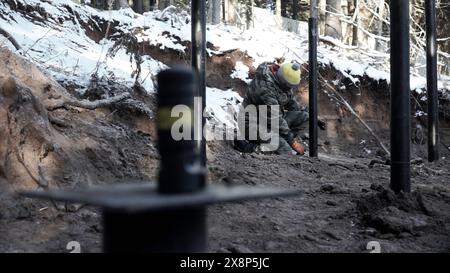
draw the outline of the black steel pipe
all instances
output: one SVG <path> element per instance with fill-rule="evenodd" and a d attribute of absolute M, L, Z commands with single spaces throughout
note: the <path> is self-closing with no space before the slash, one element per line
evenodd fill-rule
<path fill-rule="evenodd" d="M 309 149 L 310 157 L 318 157 L 318 127 L 317 129 L 318 121 L 317 100 L 318 80 L 317 53 L 318 31 L 317 33 L 318 20 L 315 18 L 310 18 L 309 21 Z"/>
<path fill-rule="evenodd" d="M 201 117 L 201 126 L 197 126 L 196 131 L 196 135 L 201 137 L 197 142 L 198 150 L 201 156 L 202 167 L 206 169 L 206 140 L 203 134 L 203 130 L 206 120 L 203 115 L 204 109 L 206 106 L 206 33 L 206 7 L 205 0 L 192 0 L 191 3 L 191 64 L 197 74 L 198 80 L 198 91 L 196 96 L 201 98 L 202 106 L 196 114 L 197 117 Z M 206 180 L 201 182 L 206 185 Z"/>
<path fill-rule="evenodd" d="M 175 67 L 158 74 L 158 111 L 157 115 L 158 147 L 161 158 L 158 188 L 158 193 L 167 195 L 176 194 L 190 194 L 204 190 L 204 174 L 199 167 L 201 159 L 193 139 L 193 120 L 194 96 L 197 91 L 196 77 L 192 67 Z M 206 252 L 207 248 L 206 208 L 203 206 L 191 208 L 184 208 L 173 210 L 147 210 L 135 213 L 127 211 L 104 209 L 103 213 L 104 229 L 104 252 L 186 252 L 190 253 L 199 252 Z M 181 122 L 183 130 L 188 130 L 187 139 L 175 139 L 171 132 L 175 122 Z M 178 117 L 172 117 L 172 108 L 179 105 L 188 106 L 190 112 Z"/>
<path fill-rule="evenodd" d="M 439 160 L 439 122 L 438 105 L 437 58 L 437 32 L 435 0 L 426 0 L 425 3 L 426 27 L 427 39 L 427 94 L 428 116 L 428 160 L 431 162 Z"/>
<path fill-rule="evenodd" d="M 158 147 L 161 157 L 160 172 L 158 188 L 160 193 L 179 193 L 196 192 L 201 190 L 205 187 L 202 182 L 204 174 L 201 170 L 201 156 L 196 150 L 196 144 L 193 138 L 194 132 L 194 122 L 193 118 L 194 106 L 194 97 L 197 91 L 197 83 L 194 71 L 189 67 L 175 67 L 158 74 L 158 113 L 157 117 L 158 133 Z M 183 131 L 189 139 L 175 139 L 172 133 L 172 125 L 182 120 L 183 127 Z M 190 111 L 189 116 L 172 117 L 171 114 L 173 107 L 179 105 L 187 106 Z"/>
<path fill-rule="evenodd" d="M 207 250 L 207 236 L 206 207 L 201 207 L 197 208 L 156 211 L 133 213 L 105 209 L 103 212 L 103 251 L 106 253 L 205 253 Z"/>
<path fill-rule="evenodd" d="M 410 68 L 409 51 L 410 47 L 409 32 L 409 0 L 396 0 L 390 1 L 391 15 L 391 30 L 390 34 L 391 40 L 391 91 L 391 187 L 394 192 L 410 192 L 411 188 L 410 183 L 410 141 L 411 137 L 410 112 Z"/>

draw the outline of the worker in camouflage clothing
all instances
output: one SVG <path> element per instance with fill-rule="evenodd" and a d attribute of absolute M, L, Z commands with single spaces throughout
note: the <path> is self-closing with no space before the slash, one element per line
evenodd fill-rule
<path fill-rule="evenodd" d="M 263 105 L 271 106 L 278 105 L 280 110 L 278 116 L 270 116 L 267 120 L 277 118 L 279 122 L 279 129 L 277 133 L 278 141 L 277 148 L 275 152 L 279 154 L 291 154 L 295 152 L 302 155 L 305 153 L 305 149 L 297 137 L 304 124 L 308 121 L 309 117 L 307 109 L 299 104 L 294 97 L 293 89 L 298 87 L 300 82 L 301 70 L 299 63 L 285 63 L 281 65 L 266 62 L 258 66 L 255 78 L 251 83 L 243 103 L 243 107 L 250 105 L 258 106 Z M 264 146 L 267 142 L 260 139 L 258 134 L 258 139 L 254 140 L 249 140 L 248 136 L 251 131 L 258 130 L 258 124 L 254 124 L 247 116 L 244 128 L 239 128 L 241 135 L 245 135 L 245 140 L 235 140 L 235 147 L 242 152 L 252 152 L 259 151 L 264 152 Z"/>

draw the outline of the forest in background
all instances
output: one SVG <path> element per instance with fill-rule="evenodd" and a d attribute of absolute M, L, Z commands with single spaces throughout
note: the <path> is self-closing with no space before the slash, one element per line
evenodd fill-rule
<path fill-rule="evenodd" d="M 326 39 L 328 43 L 348 49 L 360 48 L 374 50 L 387 54 L 389 50 L 389 0 L 318 0 L 320 28 L 320 35 L 333 39 Z M 253 7 L 267 9 L 278 16 L 294 20 L 306 21 L 309 17 L 310 0 L 289 1 L 273 0 L 206 0 L 208 24 L 218 24 L 222 22 L 228 24 L 241 26 L 248 29 L 253 25 Z M 411 62 L 414 67 L 413 74 L 423 74 L 425 70 L 425 56 L 426 36 L 425 25 L 424 0 L 411 0 Z M 74 0 L 75 2 L 87 4 L 100 9 L 117 9 L 131 7 L 137 14 L 157 9 L 163 10 L 176 8 L 180 10 L 189 11 L 190 0 Z M 439 61 L 438 70 L 440 74 L 450 75 L 450 36 L 450 27 L 447 23 L 450 19 L 450 0 L 436 0 L 437 9 Z"/>

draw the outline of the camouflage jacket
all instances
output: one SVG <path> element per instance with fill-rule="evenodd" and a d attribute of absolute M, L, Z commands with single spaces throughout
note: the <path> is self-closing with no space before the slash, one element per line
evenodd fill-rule
<path fill-rule="evenodd" d="M 306 108 L 301 106 L 296 100 L 291 88 L 286 88 L 280 83 L 275 74 L 279 66 L 275 65 L 272 63 L 265 62 L 258 66 L 255 78 L 251 83 L 247 93 L 244 99 L 244 106 L 250 105 L 254 105 L 257 107 L 260 105 L 279 105 L 281 112 L 279 116 L 279 125 L 280 135 L 285 139 L 291 137 L 291 132 L 287 123 L 283 117 L 285 112 L 290 111 L 306 111 Z"/>

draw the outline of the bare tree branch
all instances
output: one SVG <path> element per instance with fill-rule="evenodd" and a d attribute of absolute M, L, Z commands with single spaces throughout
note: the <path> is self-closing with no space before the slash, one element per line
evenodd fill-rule
<path fill-rule="evenodd" d="M 113 97 L 101 100 L 93 101 L 86 100 L 66 99 L 59 101 L 55 104 L 50 106 L 47 106 L 47 110 L 51 111 L 68 106 L 70 106 L 82 108 L 92 110 L 103 107 L 109 106 L 123 100 L 131 97 L 132 96 L 128 93 L 123 93 L 119 95 L 114 97 Z"/>
<path fill-rule="evenodd" d="M 7 38 L 13 45 L 18 51 L 19 49 L 20 51 L 21 47 L 11 34 L 10 35 L 7 31 L 0 27 L 0 34 Z"/>

